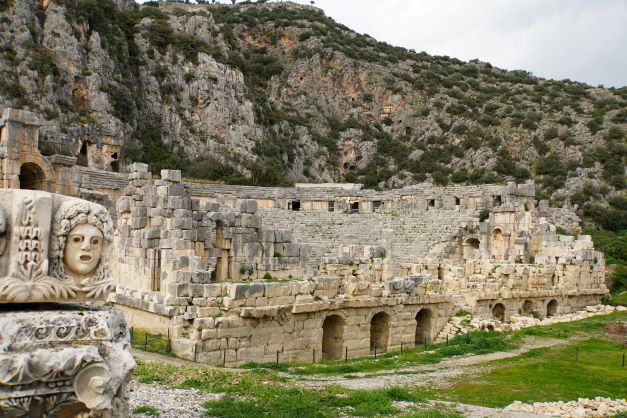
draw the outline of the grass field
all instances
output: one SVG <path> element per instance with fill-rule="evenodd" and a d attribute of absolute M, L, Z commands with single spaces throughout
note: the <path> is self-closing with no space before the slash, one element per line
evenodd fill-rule
<path fill-rule="evenodd" d="M 606 332 L 608 325 L 627 321 L 627 312 L 618 312 L 610 315 L 598 316 L 579 321 L 525 329 L 512 335 L 489 333 L 471 335 L 465 344 L 457 341 L 452 346 L 441 345 L 433 347 L 433 351 L 426 353 L 416 350 L 400 354 L 389 354 L 376 360 L 369 358 L 355 360 L 346 364 L 339 362 L 324 364 L 292 366 L 285 369 L 288 373 L 279 373 L 268 366 L 256 365 L 250 370 L 235 370 L 189 366 L 175 366 L 163 363 L 139 363 L 135 373 L 136 378 L 143 383 L 155 382 L 172 387 L 193 388 L 209 392 L 226 394 L 222 399 L 208 402 L 204 405 L 209 415 L 225 417 L 247 417 L 274 416 L 299 418 L 353 416 L 366 417 L 385 416 L 422 417 L 460 417 L 454 409 L 443 407 L 434 408 L 426 404 L 428 400 L 460 402 L 491 407 L 502 407 L 516 400 L 527 402 L 569 401 L 582 397 L 601 396 L 619 398 L 627 396 L 627 368 L 622 367 L 624 335 L 611 335 Z M 551 348 L 535 349 L 519 356 L 481 364 L 482 371 L 464 378 L 453 378 L 446 387 L 413 388 L 399 387 L 371 390 L 353 390 L 337 387 L 315 389 L 298 386 L 295 380 L 313 374 L 343 373 L 349 375 L 355 371 L 368 371 L 392 369 L 424 356 L 422 362 L 441 361 L 459 350 L 460 354 L 488 352 L 511 348 L 531 336 L 538 338 L 564 338 L 564 344 Z M 398 401 L 411 402 L 409 409 L 400 410 Z"/>
<path fill-rule="evenodd" d="M 552 349 L 536 349 L 517 357 L 493 362 L 489 371 L 473 376 L 471 381 L 457 381 L 452 386 L 439 391 L 439 395 L 448 400 L 493 407 L 503 407 L 516 400 L 527 403 L 566 400 L 574 400 L 580 397 L 587 398 L 598 396 L 620 398 L 627 396 L 627 368 L 622 367 L 623 345 L 616 342 L 595 338 Z M 577 361 L 577 348 L 579 352 Z"/>

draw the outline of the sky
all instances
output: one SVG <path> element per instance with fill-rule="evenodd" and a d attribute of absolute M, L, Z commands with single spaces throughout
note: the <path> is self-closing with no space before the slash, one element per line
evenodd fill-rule
<path fill-rule="evenodd" d="M 627 0 L 378 0 L 315 0 L 315 6 L 323 9 L 326 15 L 360 33 L 365 33 L 381 41 L 435 55 L 446 55 L 466 61 L 477 59 L 508 70 L 522 69 L 544 78 L 569 79 L 595 85 L 621 87 L 627 85 Z M 309 4 L 310 1 L 297 0 L 298 3 Z"/>

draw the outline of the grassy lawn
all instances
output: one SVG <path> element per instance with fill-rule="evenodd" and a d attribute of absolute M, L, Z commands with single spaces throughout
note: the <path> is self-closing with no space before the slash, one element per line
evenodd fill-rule
<path fill-rule="evenodd" d="M 528 403 L 564 400 L 574 400 L 580 397 L 588 398 L 598 396 L 621 398 L 627 397 L 627 368 L 622 367 L 623 346 L 616 342 L 594 338 L 554 349 L 536 349 L 515 358 L 501 360 L 489 363 L 492 367 L 489 371 L 473 376 L 471 381 L 459 380 L 450 387 L 439 390 L 438 395 L 448 400 L 493 407 L 503 407 L 516 400 Z M 579 347 L 579 360 L 576 361 L 576 347 Z"/>

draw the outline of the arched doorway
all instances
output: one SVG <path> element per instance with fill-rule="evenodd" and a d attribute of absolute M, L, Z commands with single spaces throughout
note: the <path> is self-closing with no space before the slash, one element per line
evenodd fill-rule
<path fill-rule="evenodd" d="M 505 318 L 505 306 L 501 303 L 497 303 L 492 309 L 492 313 L 494 318 L 502 322 L 504 322 Z"/>
<path fill-rule="evenodd" d="M 20 189 L 37 190 L 45 190 L 45 178 L 44 171 L 37 164 L 33 163 L 26 163 L 21 166 L 19 175 Z"/>
<path fill-rule="evenodd" d="M 463 245 L 463 258 L 466 260 L 474 258 L 475 256 L 476 251 L 479 250 L 480 245 L 480 241 L 478 239 L 474 238 L 469 238 L 467 239 L 466 239 Z"/>
<path fill-rule="evenodd" d="M 526 315 L 530 315 L 533 313 L 534 309 L 534 305 L 532 301 L 530 300 L 525 300 L 522 306 L 522 313 Z"/>
<path fill-rule="evenodd" d="M 387 350 L 389 334 L 390 320 L 389 315 L 384 312 L 380 312 L 372 317 L 370 324 L 370 349 L 373 353 L 376 347 L 377 352 L 386 352 Z"/>
<path fill-rule="evenodd" d="M 415 343 L 416 345 L 423 344 L 425 340 L 429 340 L 431 336 L 431 323 L 432 315 L 430 309 L 423 309 L 418 312 L 415 318 L 416 322 Z"/>
<path fill-rule="evenodd" d="M 547 306 L 547 317 L 551 317 L 557 314 L 558 302 L 554 299 L 550 301 Z"/>
<path fill-rule="evenodd" d="M 323 359 L 341 359 L 344 342 L 344 321 L 339 315 L 331 315 L 326 317 L 323 323 L 322 354 Z"/>

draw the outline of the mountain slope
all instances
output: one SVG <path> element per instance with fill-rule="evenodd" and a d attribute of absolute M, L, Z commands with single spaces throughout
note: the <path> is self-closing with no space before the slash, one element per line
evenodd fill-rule
<path fill-rule="evenodd" d="M 605 89 L 569 81 L 542 80 L 523 71 L 505 71 L 479 61 L 466 62 L 393 47 L 357 33 L 333 21 L 316 8 L 288 3 L 245 4 L 232 6 L 170 4 L 137 6 L 126 0 L 44 0 L 0 0 L 0 43 L 0 105 L 40 111 L 48 121 L 42 136 L 49 149 L 77 155 L 88 147 L 90 166 L 119 169 L 119 161 L 142 160 L 153 168 L 181 168 L 189 176 L 261 185 L 286 185 L 294 181 L 360 181 L 371 187 L 396 187 L 423 181 L 469 183 L 497 182 L 535 178 L 541 195 L 558 202 L 567 197 L 579 204 L 596 199 L 618 211 L 624 203 L 627 112 L 627 88 Z M 122 145 L 122 156 L 108 152 Z"/>

